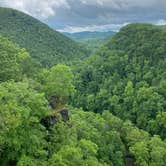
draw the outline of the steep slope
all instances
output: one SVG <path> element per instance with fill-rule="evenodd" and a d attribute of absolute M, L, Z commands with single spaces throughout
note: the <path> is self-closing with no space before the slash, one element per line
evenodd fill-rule
<path fill-rule="evenodd" d="M 18 11 L 12 9 L 4 8 L 0 8 L 0 35 L 6 37 L 15 43 L 16 43 L 21 47 L 26 48 L 33 58 L 37 59 L 39 61 L 44 65 L 47 66 L 51 66 L 60 62 L 61 63 L 69 63 L 74 60 L 80 59 L 84 57 L 88 54 L 85 48 L 82 48 L 76 43 L 70 39 L 61 34 L 60 33 L 53 30 L 43 23 L 37 20 L 30 16 Z"/>
<path fill-rule="evenodd" d="M 32 77 L 40 70 L 41 66 L 40 64 L 35 61 L 30 57 L 28 52 L 24 49 L 19 48 L 18 46 L 13 44 L 12 42 L 5 38 L 1 36 L 0 37 L 0 83 L 4 81 L 13 80 L 18 81 L 22 79 L 25 75 L 29 77 L 29 76 Z"/>
<path fill-rule="evenodd" d="M 79 107 L 82 107 L 84 110 L 96 112 L 101 112 L 104 110 L 108 110 L 115 115 L 123 119 L 129 119 L 140 128 L 148 131 L 152 134 L 159 134 L 162 138 L 166 138 L 166 129 L 165 125 L 166 111 L 166 95 L 165 91 L 166 85 L 166 29 L 147 24 L 133 24 L 125 27 L 109 41 L 107 45 L 96 53 L 96 55 L 87 58 L 85 62 L 75 68 L 77 74 L 76 77 L 76 81 L 77 93 L 74 99 L 74 104 Z"/>
<path fill-rule="evenodd" d="M 111 37 L 116 34 L 114 33 L 116 32 L 111 31 L 107 32 L 95 32 L 83 31 L 85 32 L 71 33 L 64 33 L 64 35 L 65 35 L 76 41 L 78 41 L 83 44 L 84 44 L 95 51 L 95 50 L 99 49 L 99 48 L 107 43 L 110 38 Z"/>
<path fill-rule="evenodd" d="M 128 25 L 121 29 L 121 31 L 110 40 L 106 46 L 110 49 L 113 50 L 123 50 L 127 53 L 133 57 L 134 56 L 142 56 L 153 59 L 155 64 L 156 61 L 154 61 L 160 58 L 164 58 L 166 54 L 166 28 L 162 28 L 162 27 L 149 24 L 141 24 L 135 23 L 137 24 L 132 24 Z"/>
<path fill-rule="evenodd" d="M 0 37 L 0 165 L 5 166 L 49 166 L 82 166 L 86 165 L 91 166 L 127 166 L 131 165 L 142 166 L 165 166 L 166 160 L 166 142 L 159 137 L 166 138 L 166 111 L 166 90 L 166 74 L 165 70 L 166 62 L 165 57 L 156 61 L 156 65 L 149 64 L 152 56 L 147 54 L 146 63 L 142 63 L 144 56 L 141 57 L 134 54 L 127 55 L 126 51 L 112 50 L 106 46 L 95 55 L 90 57 L 76 66 L 77 75 L 72 73 L 70 67 L 61 64 L 54 66 L 50 69 L 36 71 L 36 63 L 33 69 L 33 63 L 28 64 L 31 58 L 26 50 L 20 48 L 4 37 Z M 71 105 L 67 106 L 68 100 L 75 91 L 73 84 L 74 75 L 76 79 L 77 93 L 76 104 L 82 104 L 86 111 L 102 111 L 101 115 L 93 112 L 85 112 L 81 109 L 73 108 Z M 26 78 L 27 74 L 31 76 L 33 72 L 36 73 L 36 77 Z M 126 119 L 131 119 L 139 128 L 130 122 Z M 125 120 L 124 121 L 111 114 L 113 113 Z M 145 75 L 147 71 L 150 72 L 155 71 L 154 73 Z M 153 80 L 157 80 L 157 84 L 152 84 Z M 149 133 L 138 128 L 147 129 Z M 160 134 L 160 136 L 156 135 L 152 136 L 151 134 Z M 148 43 L 148 38 L 143 41 Z M 138 80 L 131 80 L 136 77 Z M 166 40 L 163 40 L 159 45 Z"/>

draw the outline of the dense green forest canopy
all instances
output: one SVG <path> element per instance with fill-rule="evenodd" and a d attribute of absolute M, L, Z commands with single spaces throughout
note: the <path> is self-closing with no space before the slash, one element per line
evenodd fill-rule
<path fill-rule="evenodd" d="M 0 35 L 6 37 L 21 47 L 26 48 L 33 58 L 40 62 L 45 66 L 52 66 L 55 64 L 62 63 L 66 63 L 70 64 L 73 61 L 77 60 L 82 59 L 87 56 L 88 56 L 89 52 L 86 49 L 67 37 L 54 30 L 53 30 L 43 23 L 42 23 L 34 18 L 21 12 L 12 9 L 4 8 L 0 7 Z"/>
<path fill-rule="evenodd" d="M 0 9 L 0 13 L 4 11 L 3 18 L 6 22 L 7 27 L 5 32 L 9 31 L 9 39 L 5 38 L 8 35 L 0 36 L 0 135 L 0 165 L 5 166 L 104 166 L 165 166 L 166 162 L 166 97 L 166 46 L 165 29 L 156 26 L 145 24 L 135 24 L 126 26 L 110 40 L 107 44 L 92 55 L 76 65 L 68 66 L 61 64 L 56 64 L 61 61 L 50 63 L 48 62 L 54 60 L 50 58 L 51 52 L 46 53 L 43 58 L 48 58 L 47 65 L 52 67 L 45 68 L 39 64 L 44 59 L 34 56 L 33 49 L 37 52 L 41 50 L 40 46 L 29 50 L 27 47 L 23 48 L 21 44 L 17 43 L 13 37 L 18 33 L 18 29 L 12 30 L 13 36 L 10 32 L 11 25 L 8 19 L 12 16 L 18 24 L 18 17 L 24 19 L 19 22 L 24 24 L 22 28 L 26 28 L 31 25 L 25 23 L 26 15 L 9 9 Z M 28 36 L 34 35 L 30 29 L 25 37 L 17 36 L 18 41 L 29 42 Z M 61 59 L 64 64 L 67 57 L 71 54 L 64 54 Z M 35 42 L 39 36 L 33 36 L 31 42 Z M 49 34 L 55 32 L 46 31 L 45 34 L 49 39 Z M 45 42 L 45 38 L 41 38 L 41 43 Z M 68 39 L 68 43 L 63 44 L 72 44 L 71 40 Z M 82 58 L 82 54 L 73 55 Z"/>
<path fill-rule="evenodd" d="M 1 36 L 0 37 L 0 82 L 6 81 L 10 79 L 12 79 L 16 81 L 21 80 L 24 75 L 26 74 L 26 76 L 31 77 L 35 76 L 39 71 L 40 70 L 42 69 L 40 63 L 39 63 L 31 58 L 28 52 L 24 49 L 22 49 L 17 46 L 7 39 Z"/>
<path fill-rule="evenodd" d="M 77 91 L 76 95 L 73 100 L 76 107 L 82 107 L 85 111 L 90 111 L 101 113 L 104 109 L 109 110 L 115 115 L 123 119 L 129 119 L 140 128 L 147 130 L 152 134 L 159 134 L 162 138 L 166 138 L 165 114 L 166 106 L 166 97 L 165 93 L 166 81 L 166 72 L 165 68 L 166 64 L 166 29 L 147 24 L 133 24 L 125 27 L 118 33 L 101 49 L 94 55 L 86 59 L 82 64 L 75 67 L 76 76 L 75 83 Z"/>

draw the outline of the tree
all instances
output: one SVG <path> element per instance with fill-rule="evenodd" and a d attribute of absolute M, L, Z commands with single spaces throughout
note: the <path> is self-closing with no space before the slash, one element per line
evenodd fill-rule
<path fill-rule="evenodd" d="M 136 160 L 135 162 L 136 166 L 148 166 L 149 164 L 150 157 L 148 147 L 147 142 L 146 142 L 140 141 L 142 142 L 137 142 L 134 146 L 130 147 L 130 151 L 133 156 L 134 156 Z"/>
<path fill-rule="evenodd" d="M 159 136 L 156 136 L 152 137 L 149 144 L 150 144 L 149 150 L 150 148 L 151 161 L 150 165 L 153 166 L 165 166 L 166 160 L 165 158 L 166 154 L 166 143 L 159 138 Z"/>
<path fill-rule="evenodd" d="M 88 140 L 82 139 L 81 139 L 79 143 L 79 148 L 80 146 L 83 156 L 83 158 L 86 159 L 93 157 L 96 157 L 97 156 L 98 146 L 94 143 Z"/>
<path fill-rule="evenodd" d="M 47 98 L 49 98 L 52 96 L 56 96 L 59 100 L 59 104 L 64 104 L 67 102 L 67 98 L 72 95 L 75 91 L 75 89 L 72 82 L 73 82 L 73 75 L 70 68 L 64 65 L 60 65 L 60 64 L 58 65 L 53 67 L 49 70 L 43 70 L 41 74 L 40 72 L 39 79 L 40 83 L 41 81 L 42 87 L 42 92 L 45 92 Z"/>
<path fill-rule="evenodd" d="M 14 45 L 13 43 L 6 39 L 0 36 L 0 82 L 9 80 L 10 79 L 19 80 L 21 78 L 22 72 L 21 65 L 25 59 L 29 58 L 29 54 L 23 49 L 21 49 Z"/>
<path fill-rule="evenodd" d="M 36 158 L 42 160 L 46 159 L 47 153 L 44 148 L 45 148 L 45 142 L 44 138 L 46 134 L 45 128 L 40 124 L 41 119 L 49 114 L 48 104 L 43 94 L 39 93 L 34 90 L 29 88 L 28 82 L 21 83 L 21 82 L 16 83 L 14 82 L 8 82 L 0 84 L 0 115 L 1 119 L 0 128 L 1 128 L 0 135 L 0 147 L 2 147 L 0 150 L 0 155 L 1 157 L 0 162 L 8 165 L 11 163 L 16 164 L 20 159 L 25 161 L 26 160 L 32 160 Z M 21 157 L 26 156 L 24 159 Z"/>
<path fill-rule="evenodd" d="M 59 152 L 57 154 L 55 153 L 49 161 L 49 164 L 53 166 L 74 166 L 79 165 L 81 166 L 83 162 L 82 157 L 81 150 L 79 148 L 75 147 L 67 146 L 63 146 Z M 57 165 L 58 164 L 60 165 Z"/>
<path fill-rule="evenodd" d="M 137 125 L 142 128 L 146 128 L 147 124 L 148 126 L 148 121 L 155 118 L 157 114 L 158 111 L 162 111 L 163 109 L 163 101 L 162 96 L 160 96 L 157 92 L 156 93 L 152 87 L 149 88 L 143 87 L 139 89 L 137 93 L 137 108 L 136 112 L 137 116 Z"/>

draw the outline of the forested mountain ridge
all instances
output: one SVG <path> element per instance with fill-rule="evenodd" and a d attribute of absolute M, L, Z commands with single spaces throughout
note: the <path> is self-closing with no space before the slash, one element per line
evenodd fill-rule
<path fill-rule="evenodd" d="M 45 66 L 51 66 L 55 64 L 62 63 L 69 63 L 75 60 L 81 59 L 87 56 L 89 53 L 86 49 L 81 46 L 67 37 L 54 30 L 53 30 L 46 25 L 47 24 L 42 23 L 38 20 L 28 15 L 13 9 L 5 8 L 0 7 L 0 35 L 6 37 L 21 47 L 26 48 L 33 58 L 34 58 L 40 62 Z"/>
<path fill-rule="evenodd" d="M 80 42 L 80 43 L 85 45 L 86 46 L 87 46 L 95 52 L 98 49 L 102 46 L 106 44 L 109 41 L 110 37 L 111 37 L 117 33 L 112 31 L 104 32 L 95 32 L 83 31 L 85 32 L 69 33 L 62 33 L 65 35 L 78 42 Z"/>
<path fill-rule="evenodd" d="M 164 140 L 166 137 L 165 119 L 166 99 L 165 91 L 166 83 L 166 72 L 165 68 L 166 64 L 166 30 L 157 26 L 146 24 L 131 24 L 121 29 L 121 31 L 114 36 L 107 44 L 94 55 L 86 59 L 85 62 L 75 68 L 76 75 L 76 85 L 77 93 L 74 99 L 74 104 L 78 107 L 82 107 L 84 110 L 102 113 L 103 110 L 110 110 L 110 112 L 124 120 L 129 119 L 140 128 L 146 130 L 152 134 L 159 134 Z"/>
<path fill-rule="evenodd" d="M 65 36 L 66 34 L 67 36 L 79 41 L 82 40 L 90 38 L 90 39 L 94 38 L 92 39 L 100 39 L 98 38 L 102 39 L 107 38 L 113 36 L 116 32 L 111 31 L 105 32 L 101 32 L 95 31 L 97 32 L 93 31 L 95 32 L 86 31 L 81 32 L 71 33 L 64 32 Z"/>
<path fill-rule="evenodd" d="M 152 57 L 152 56 L 156 56 L 156 58 L 162 58 L 161 55 L 165 56 L 165 44 L 166 37 L 165 39 L 166 33 L 166 28 L 162 28 L 162 26 L 157 26 L 149 24 L 142 24 L 136 23 L 134 24 L 130 24 L 122 28 L 121 31 L 114 36 L 113 37 L 106 45 L 109 49 L 113 50 L 123 50 L 129 54 L 131 54 L 131 56 L 136 54 L 137 56 L 141 55 L 148 56 L 148 55 Z M 160 54 L 155 54 L 158 53 Z"/>
<path fill-rule="evenodd" d="M 0 36 L 0 125 L 0 165 L 5 166 L 94 166 L 165 166 L 166 160 L 166 101 L 166 71 L 165 36 L 161 36 L 166 32 L 155 26 L 142 24 L 133 24 L 124 28 L 110 40 L 111 41 L 92 55 L 81 62 L 79 60 L 74 64 L 69 67 L 61 64 L 53 65 L 55 63 L 54 58 L 47 59 L 46 68 L 40 65 L 38 58 L 32 59 L 31 54 L 26 49 L 19 46 L 8 39 Z M 30 30 L 25 37 L 32 35 Z M 151 43 L 155 48 L 151 52 Z M 61 59 L 62 63 L 66 63 L 66 59 Z M 42 51 L 37 46 L 35 51 Z M 34 40 L 38 40 L 38 36 L 34 36 Z M 79 59 L 82 54 L 75 55 Z M 8 20 L 8 16 L 2 18 Z M 46 54 L 45 58 L 51 57 Z M 158 40 L 155 46 L 155 39 Z"/>

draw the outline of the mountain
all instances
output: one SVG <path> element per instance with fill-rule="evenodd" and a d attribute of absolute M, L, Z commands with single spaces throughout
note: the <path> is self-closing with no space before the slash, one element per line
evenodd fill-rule
<path fill-rule="evenodd" d="M 4 37 L 0 36 L 0 166 L 86 166 L 161 166 L 165 166 L 166 160 L 166 83 L 166 29 L 148 24 L 132 24 L 123 28 L 101 48 L 90 56 L 81 61 L 79 59 L 80 54 L 71 57 L 70 61 L 77 60 L 77 63 L 72 63 L 70 67 L 63 64 L 57 64 L 49 68 L 44 68 L 38 61 L 45 60 L 40 55 L 36 56 L 31 52 L 36 62 L 25 49 L 18 46 L 17 41 L 24 44 L 27 42 L 30 51 L 41 52 L 43 48 L 39 48 L 39 44 L 46 49 L 43 55 L 47 63 L 42 62 L 47 66 L 60 62 L 59 56 L 50 56 L 54 51 L 54 45 L 60 53 L 62 45 L 64 49 L 68 49 L 71 43 L 66 42 L 66 40 L 74 43 L 73 54 L 78 47 L 74 42 L 30 17 L 33 24 L 29 24 L 29 18 L 25 25 L 26 18 L 18 17 L 21 21 L 17 21 L 16 26 L 10 19 L 11 13 L 10 12 L 0 21 L 7 22 L 5 28 L 1 27 L 7 36 L 7 31 L 15 43 L 9 40 Z M 67 54 L 61 54 L 61 60 L 66 63 L 68 57 Z M 35 37 L 39 37 L 38 30 L 41 32 L 41 40 Z M 15 28 L 17 27 L 19 31 L 11 27 L 12 23 Z M 49 42 L 46 46 L 45 40 Z M 16 34 L 19 35 L 16 41 Z M 64 43 L 59 43 L 63 39 Z M 53 43 L 57 41 L 57 46 Z M 36 46 L 34 42 L 39 42 Z M 69 50 L 64 50 L 65 53 Z M 39 28 L 37 31 L 35 27 Z"/>
<path fill-rule="evenodd" d="M 104 47 L 88 58 L 82 63 L 76 67 L 77 74 L 76 77 L 76 85 L 77 93 L 73 102 L 76 107 L 80 107 L 87 111 L 91 111 L 100 113 L 104 110 L 109 110 L 110 112 L 124 120 L 128 119 L 134 123 L 138 127 L 147 131 L 152 134 L 159 134 L 164 140 L 166 137 L 166 129 L 164 126 L 165 122 L 164 121 L 166 105 L 166 95 L 165 91 L 166 83 L 166 29 L 154 25 L 146 24 L 132 24 L 124 27 L 113 37 L 110 40 Z"/>
<path fill-rule="evenodd" d="M 82 31 L 84 32 L 70 33 L 65 32 L 64 34 L 67 35 L 67 36 L 72 38 L 76 40 L 83 40 L 88 38 L 93 39 L 97 39 L 101 38 L 99 39 L 104 39 L 112 36 L 116 33 L 112 31 L 104 32 L 96 32 L 98 31 L 93 32 L 87 31 Z"/>
<path fill-rule="evenodd" d="M 112 31 L 104 32 L 93 32 L 85 31 L 83 32 L 73 33 L 69 33 L 65 32 L 64 35 L 65 35 L 76 41 L 78 41 L 83 44 L 88 46 L 88 47 L 93 49 L 96 50 L 102 46 L 107 43 L 109 38 L 116 34 L 116 33 Z"/>
<path fill-rule="evenodd" d="M 51 66 L 58 63 L 68 63 L 68 64 L 75 60 L 81 59 L 88 55 L 88 51 L 84 48 L 72 40 L 65 36 L 54 30 L 53 30 L 43 23 L 32 17 L 19 11 L 7 8 L 2 8 L 1 6 L 0 11 L 0 35 L 1 35 L 7 38 L 18 45 L 23 48 L 26 48 L 33 58 L 37 59 L 40 62 L 45 66 Z"/>
<path fill-rule="evenodd" d="M 115 50 L 123 50 L 128 54 L 134 56 L 143 56 L 143 55 L 149 58 L 163 58 L 164 55 L 165 57 L 166 49 L 165 50 L 166 42 L 166 37 L 165 39 L 166 33 L 166 28 L 165 28 L 161 26 L 157 26 L 149 24 L 142 24 L 136 23 L 134 24 L 130 24 L 122 28 L 121 31 L 110 40 L 107 45 L 108 49 Z"/>

